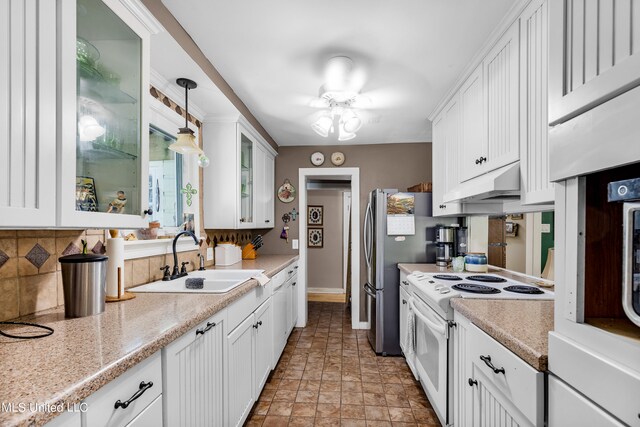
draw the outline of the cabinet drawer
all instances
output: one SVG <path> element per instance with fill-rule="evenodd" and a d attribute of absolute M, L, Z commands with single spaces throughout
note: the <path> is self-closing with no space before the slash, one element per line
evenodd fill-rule
<path fill-rule="evenodd" d="M 157 398 L 162 394 L 162 372 L 160 351 L 156 353 L 127 371 L 86 399 L 87 411 L 84 415 L 85 419 L 84 425 L 93 427 L 102 426 L 124 426 L 135 418 Z M 117 401 L 125 402 L 141 390 L 140 386 L 142 382 L 146 383 L 153 382 L 151 386 L 125 408 L 114 408 Z"/>
<path fill-rule="evenodd" d="M 134 419 L 126 427 L 157 427 L 163 425 L 162 408 L 162 396 L 159 396 L 146 408 Z"/>
<path fill-rule="evenodd" d="M 259 306 L 271 296 L 273 287 L 273 281 L 269 281 L 264 287 L 258 286 L 230 305 L 230 309 L 228 311 L 228 331 L 232 331 L 234 329 L 252 313 Z"/>
<path fill-rule="evenodd" d="M 481 376 L 485 383 L 490 383 L 524 415 L 534 425 L 543 425 L 544 419 L 544 374 L 536 370 L 473 324 L 468 327 L 468 359 L 471 363 L 472 377 Z M 500 372 L 495 372 L 488 364 L 492 365 Z"/>

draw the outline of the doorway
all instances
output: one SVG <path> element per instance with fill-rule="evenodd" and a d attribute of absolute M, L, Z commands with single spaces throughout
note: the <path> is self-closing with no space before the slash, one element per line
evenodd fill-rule
<path fill-rule="evenodd" d="M 494 266 L 502 268 L 506 268 L 506 250 L 505 227 L 505 216 L 500 217 L 490 217 L 488 221 L 488 264 Z"/>
<path fill-rule="evenodd" d="M 298 326 L 305 326 L 307 321 L 307 296 L 310 280 L 309 273 L 316 275 L 321 274 L 310 269 L 309 262 L 311 251 L 317 250 L 310 243 L 308 237 L 309 229 L 313 234 L 313 229 L 322 227 L 307 224 L 307 210 L 309 206 L 314 206 L 310 199 L 310 192 L 315 191 L 307 188 L 309 183 L 321 181 L 339 181 L 343 183 L 343 193 L 348 192 L 352 195 L 360 195 L 359 168 L 300 168 L 299 173 L 299 181 L 300 211 L 302 215 L 299 225 L 300 246 L 299 253 L 299 269 L 298 273 L 300 285 L 297 290 L 299 307 Z M 369 326 L 368 322 L 361 322 L 359 318 L 360 298 L 358 286 L 349 286 L 349 284 L 360 283 L 359 261 L 360 257 L 360 244 L 351 244 L 346 256 L 346 269 L 344 265 L 344 249 L 345 235 L 344 230 L 331 238 L 335 238 L 340 244 L 342 256 L 338 261 L 341 265 L 339 279 L 340 288 L 347 286 L 343 291 L 346 299 L 351 301 L 351 321 L 353 329 L 367 329 Z M 360 207 L 356 197 L 354 204 L 349 202 L 348 227 L 348 233 L 347 242 L 360 242 Z M 344 224 L 345 212 L 341 209 L 341 220 Z M 344 193 L 340 196 L 344 202 Z M 323 239 L 325 230 L 322 229 Z"/>

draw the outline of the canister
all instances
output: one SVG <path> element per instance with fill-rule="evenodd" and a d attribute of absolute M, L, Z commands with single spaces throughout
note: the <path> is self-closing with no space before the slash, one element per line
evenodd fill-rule
<path fill-rule="evenodd" d="M 58 258 L 61 265 L 65 306 L 65 316 L 71 318 L 88 316 L 102 313 L 105 308 L 107 262 L 108 257 L 104 255 L 92 254 L 74 254 Z"/>

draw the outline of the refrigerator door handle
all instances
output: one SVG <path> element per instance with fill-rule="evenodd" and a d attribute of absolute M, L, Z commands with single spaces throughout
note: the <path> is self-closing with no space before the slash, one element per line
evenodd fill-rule
<path fill-rule="evenodd" d="M 370 202 L 367 206 L 365 213 L 364 226 L 364 245 L 365 259 L 367 267 L 371 267 L 371 262 L 370 257 L 371 253 L 370 249 L 371 241 L 370 225 L 371 217 L 371 207 Z"/>
<path fill-rule="evenodd" d="M 365 283 L 364 286 L 364 290 L 366 294 L 370 296 L 374 299 L 376 299 L 376 295 L 375 291 L 369 283 Z"/>

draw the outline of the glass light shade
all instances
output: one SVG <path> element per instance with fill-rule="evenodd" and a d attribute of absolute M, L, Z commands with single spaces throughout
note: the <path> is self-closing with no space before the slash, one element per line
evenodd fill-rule
<path fill-rule="evenodd" d="M 329 91 L 343 91 L 348 89 L 350 75 L 353 68 L 353 62 L 350 58 L 343 56 L 339 56 L 329 59 L 325 68 L 325 89 Z"/>
<path fill-rule="evenodd" d="M 167 147 L 171 150 L 181 154 L 205 154 L 198 146 L 195 140 L 195 136 L 191 130 L 187 128 L 180 128 L 176 142 Z"/>
<path fill-rule="evenodd" d="M 78 125 L 79 140 L 85 142 L 89 141 L 93 141 L 104 134 L 106 130 L 97 121 L 93 116 L 85 115 L 79 118 Z"/>
<path fill-rule="evenodd" d="M 353 110 L 346 110 L 341 118 L 345 132 L 354 133 L 358 131 L 362 126 L 362 121 L 356 114 Z"/>
<path fill-rule="evenodd" d="M 339 129 L 339 135 L 338 140 L 341 141 L 345 141 L 353 139 L 356 137 L 356 134 L 351 132 L 347 132 L 344 127 L 344 125 L 341 125 Z"/>
<path fill-rule="evenodd" d="M 314 131 L 319 135 L 323 137 L 327 137 L 331 128 L 333 124 L 331 118 L 327 115 L 321 117 L 317 120 L 311 126 Z"/>

